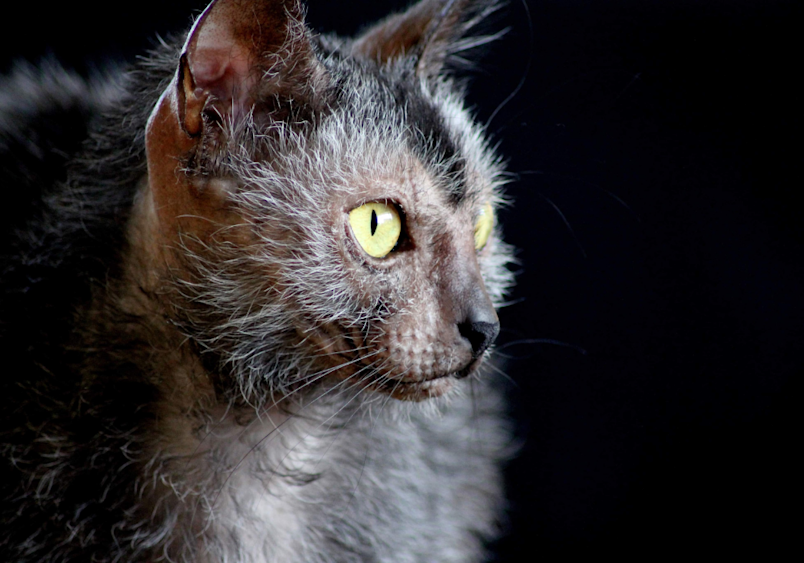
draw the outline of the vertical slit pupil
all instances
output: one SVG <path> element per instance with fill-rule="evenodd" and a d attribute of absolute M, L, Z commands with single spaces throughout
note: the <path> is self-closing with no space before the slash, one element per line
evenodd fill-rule
<path fill-rule="evenodd" d="M 371 216 L 370 226 L 371 230 L 371 234 L 373 237 L 375 233 L 378 225 L 378 221 L 377 217 L 376 210 L 372 209 Z"/>

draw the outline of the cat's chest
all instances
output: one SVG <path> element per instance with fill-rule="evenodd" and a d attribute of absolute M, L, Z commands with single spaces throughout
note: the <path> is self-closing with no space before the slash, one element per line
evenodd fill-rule
<path fill-rule="evenodd" d="M 294 487 L 281 478 L 272 478 L 270 484 L 247 469 L 231 480 L 212 513 L 208 539 L 201 551 L 217 553 L 210 561 L 234 561 L 246 563 L 262 563 L 296 560 L 302 548 L 309 525 L 304 508 L 294 496 Z"/>
<path fill-rule="evenodd" d="M 417 442 L 414 435 L 393 439 L 397 447 L 388 448 L 386 421 L 351 420 L 345 427 L 337 414 L 330 417 L 319 414 L 313 417 L 286 418 L 278 425 L 273 421 L 260 423 L 238 433 L 221 432 L 209 452 L 224 469 L 214 480 L 222 485 L 207 493 L 208 523 L 200 550 L 212 561 L 247 563 L 285 563 L 293 561 L 393 560 L 379 554 L 388 551 L 387 546 L 376 545 L 377 525 L 396 519 L 391 513 L 396 510 L 398 492 L 407 488 L 387 475 L 388 469 L 401 470 L 395 458 L 403 453 L 401 442 Z"/>
<path fill-rule="evenodd" d="M 217 432 L 210 439 L 210 466 L 216 467 L 215 485 L 206 494 L 208 524 L 201 550 L 213 555 L 211 561 L 235 561 L 245 563 L 264 563 L 296 560 L 309 540 L 311 484 L 330 471 L 325 452 L 337 446 L 337 439 L 323 436 L 321 429 L 309 428 L 304 422 L 274 414 L 245 427 L 235 426 Z"/>
<path fill-rule="evenodd" d="M 442 415 L 434 416 L 396 408 L 396 403 L 383 403 L 384 409 L 344 407 L 342 402 L 303 411 L 276 424 L 264 421 L 237 432 L 219 432 L 209 453 L 221 469 L 213 480 L 217 485 L 207 493 L 207 524 L 199 551 L 209 554 L 208 561 L 252 563 L 325 562 L 457 562 L 476 561 L 478 525 L 488 521 L 499 494 L 499 475 L 491 460 L 499 455 L 496 446 L 500 430 L 496 417 L 488 417 L 482 400 L 455 399 Z"/>

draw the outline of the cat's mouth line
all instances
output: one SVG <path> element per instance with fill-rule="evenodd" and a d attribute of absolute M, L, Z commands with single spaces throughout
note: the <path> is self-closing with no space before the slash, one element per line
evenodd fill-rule
<path fill-rule="evenodd" d="M 368 386 L 376 391 L 389 395 L 395 399 L 411 401 L 420 401 L 441 396 L 448 392 L 452 387 L 454 383 L 454 378 L 449 374 L 446 374 L 419 381 L 405 381 L 388 379 L 379 380 Z"/>
<path fill-rule="evenodd" d="M 420 380 L 407 381 L 385 377 L 368 385 L 375 390 L 384 393 L 401 400 L 420 401 L 441 396 L 451 390 L 456 381 L 465 378 L 475 371 L 483 359 L 477 358 L 459 370 L 452 371 L 434 375 Z"/>
<path fill-rule="evenodd" d="M 448 392 L 459 379 L 463 379 L 474 371 L 477 361 L 473 361 L 462 369 L 434 374 L 422 379 L 403 379 L 379 372 L 374 373 L 355 382 L 359 386 L 365 389 L 391 396 L 396 399 L 417 402 L 441 396 Z M 339 371 L 338 377 L 343 380 L 350 381 L 360 369 L 361 362 L 355 363 L 353 358 L 351 362 L 345 362 L 340 369 L 334 371 L 331 375 L 336 375 Z M 348 355 L 341 355 L 345 361 Z"/>

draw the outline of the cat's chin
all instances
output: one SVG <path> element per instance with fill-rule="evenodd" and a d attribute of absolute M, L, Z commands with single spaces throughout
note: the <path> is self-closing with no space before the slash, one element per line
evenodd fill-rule
<path fill-rule="evenodd" d="M 458 379 L 452 374 L 421 381 L 404 382 L 397 380 L 389 380 L 381 383 L 379 382 L 375 383 L 370 387 L 375 391 L 390 395 L 392 398 L 405 401 L 419 402 L 443 396 L 453 390 Z"/>

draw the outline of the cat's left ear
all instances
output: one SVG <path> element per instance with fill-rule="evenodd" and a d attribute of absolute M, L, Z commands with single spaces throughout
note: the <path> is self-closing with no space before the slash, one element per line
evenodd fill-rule
<path fill-rule="evenodd" d="M 355 40 L 352 47 L 352 54 L 358 57 L 368 58 L 383 65 L 397 58 L 416 57 L 416 74 L 422 78 L 433 77 L 439 75 L 448 61 L 460 59 L 460 53 L 495 39 L 498 35 L 475 37 L 469 36 L 469 31 L 482 20 L 499 7 L 497 0 L 422 0 L 405 11 L 391 16 L 370 28 Z"/>

